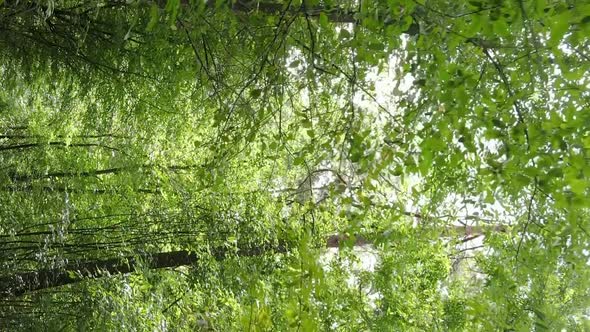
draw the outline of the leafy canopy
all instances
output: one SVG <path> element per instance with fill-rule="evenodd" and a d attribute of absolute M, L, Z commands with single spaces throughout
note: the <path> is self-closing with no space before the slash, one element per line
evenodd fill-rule
<path fill-rule="evenodd" d="M 589 94 L 590 4 L 583 0 L 371 1 L 221 1 L 170 0 L 166 1 L 0 0 L 0 272 L 0 328 L 7 330 L 213 330 L 472 331 L 589 330 L 588 210 L 590 129 Z M 327 259 L 326 244 L 340 247 L 335 259 Z M 355 247 L 364 243 L 372 253 L 359 255 Z M 377 261 L 372 268 L 358 268 L 372 259 Z"/>

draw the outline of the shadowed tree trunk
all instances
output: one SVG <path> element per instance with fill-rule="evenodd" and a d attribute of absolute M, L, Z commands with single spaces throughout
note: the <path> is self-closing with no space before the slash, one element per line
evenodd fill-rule
<path fill-rule="evenodd" d="M 165 252 L 101 260 L 83 261 L 75 262 L 59 268 L 38 270 L 38 271 L 18 273 L 6 276 L 0 278 L 0 296 L 18 296 L 35 291 L 80 282 L 84 280 L 106 277 L 134 272 L 138 267 L 153 269 L 172 268 L 198 264 L 200 259 L 198 254 L 184 250 L 182 251 Z M 249 257 L 258 256 L 267 253 L 285 253 L 288 249 L 285 244 L 274 245 L 266 244 L 261 246 L 241 249 L 236 252 L 225 247 L 212 249 L 209 253 L 217 260 L 222 260 L 231 255 L 242 257 Z M 447 232 L 456 235 L 463 235 L 468 239 L 482 235 L 485 231 L 507 232 L 506 226 L 500 225 L 489 225 L 489 227 L 476 227 L 452 226 L 447 228 Z M 370 240 L 361 235 L 354 236 L 351 240 L 348 235 L 335 234 L 326 238 L 326 248 L 339 248 L 344 241 L 354 240 L 353 246 L 362 246 L 371 244 Z"/>
<path fill-rule="evenodd" d="M 76 283 L 85 280 L 129 273 L 134 272 L 138 267 L 153 269 L 171 268 L 190 265 L 198 264 L 201 256 L 195 253 L 187 251 L 174 251 L 134 256 L 102 260 L 82 261 L 69 264 L 63 267 L 52 269 L 46 269 L 30 272 L 18 273 L 0 278 L 0 296 L 19 296 L 34 291 Z M 217 260 L 222 260 L 231 255 L 243 257 L 249 257 L 261 255 L 265 253 L 285 253 L 287 248 L 283 245 L 262 245 L 262 246 L 238 250 L 235 254 L 232 249 L 223 247 L 211 250 L 210 254 Z"/>

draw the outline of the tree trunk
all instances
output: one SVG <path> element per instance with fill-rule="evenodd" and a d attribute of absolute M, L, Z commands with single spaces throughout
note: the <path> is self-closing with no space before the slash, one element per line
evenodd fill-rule
<path fill-rule="evenodd" d="M 183 250 L 179 251 L 167 252 L 101 260 L 77 262 L 59 268 L 38 270 L 38 271 L 18 273 L 0 278 L 0 297 L 18 296 L 35 291 L 80 282 L 84 280 L 123 274 L 134 272 L 138 268 L 160 269 L 177 267 L 197 264 L 200 258 L 198 254 Z M 230 249 L 223 247 L 211 250 L 211 255 L 217 260 L 222 260 L 229 256 L 251 257 L 260 255 L 268 252 L 279 253 L 287 252 L 285 245 L 264 245 L 257 247 L 239 250 L 235 253 Z"/>
<path fill-rule="evenodd" d="M 136 268 L 163 269 L 198 264 L 200 258 L 198 254 L 187 251 L 174 251 L 111 259 L 75 262 L 59 268 L 38 270 L 38 271 L 18 273 L 6 276 L 0 278 L 0 297 L 18 296 L 35 291 L 80 282 L 84 280 L 123 274 L 134 272 Z M 236 252 L 225 247 L 215 248 L 209 252 L 217 260 L 222 260 L 233 254 L 240 257 L 248 257 L 257 256 L 268 252 L 277 253 L 284 253 L 288 250 L 285 244 L 275 245 L 266 244 L 258 247 L 244 248 L 240 249 Z M 508 231 L 504 225 L 488 225 L 486 226 L 453 226 L 447 227 L 447 233 L 452 236 L 461 235 L 467 238 L 481 235 L 487 231 L 504 232 Z M 337 234 L 326 237 L 326 248 L 338 248 L 345 241 L 350 240 L 348 235 Z M 372 242 L 361 235 L 355 235 L 353 246 L 360 246 L 368 245 Z"/>

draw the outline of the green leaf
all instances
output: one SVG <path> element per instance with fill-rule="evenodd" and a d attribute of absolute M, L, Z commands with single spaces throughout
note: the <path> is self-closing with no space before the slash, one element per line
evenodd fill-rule
<path fill-rule="evenodd" d="M 260 89 L 253 89 L 251 90 L 250 91 L 250 97 L 255 98 L 255 99 L 260 97 L 262 92 L 262 90 Z"/>
<path fill-rule="evenodd" d="M 325 28 L 329 28 L 329 20 L 326 14 L 322 12 L 319 15 L 319 21 L 320 27 Z"/>
<path fill-rule="evenodd" d="M 571 187 L 572 192 L 573 192 L 579 195 L 584 195 L 587 187 L 587 183 L 585 180 L 581 179 L 572 179 L 568 182 Z"/>
<path fill-rule="evenodd" d="M 169 25 L 174 25 L 175 27 L 177 17 L 179 13 L 180 9 L 180 0 L 167 0 L 165 9 L 166 11 L 169 15 L 168 21 Z"/>
<path fill-rule="evenodd" d="M 496 118 L 495 118 L 491 120 L 493 124 L 495 127 L 503 129 L 507 127 L 506 126 L 505 123 L 500 120 Z"/>
<path fill-rule="evenodd" d="M 150 20 L 146 28 L 147 31 L 153 31 L 153 30 L 157 25 L 159 21 L 160 15 L 160 10 L 157 4 L 152 4 L 150 8 Z"/>
<path fill-rule="evenodd" d="M 550 34 L 550 38 L 548 42 L 548 46 L 554 47 L 559 44 L 570 27 L 570 23 L 571 15 L 569 11 L 566 11 L 561 14 L 557 16 L 553 17 L 550 25 L 551 29 Z"/>
<path fill-rule="evenodd" d="M 340 31 L 339 36 L 340 39 L 349 39 L 351 37 L 351 33 L 346 28 L 342 28 Z"/>

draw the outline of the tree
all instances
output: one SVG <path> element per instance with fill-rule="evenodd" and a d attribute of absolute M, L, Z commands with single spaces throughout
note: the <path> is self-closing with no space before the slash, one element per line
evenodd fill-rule
<path fill-rule="evenodd" d="M 0 297 L 0 326 L 7 330 L 386 330 L 587 330 L 589 308 L 587 175 L 588 127 L 588 91 L 590 6 L 582 1 L 305 1 L 104 1 L 65 0 L 0 1 L 0 163 Z M 372 272 L 355 269 L 354 244 L 370 244 L 379 261 Z M 339 260 L 323 262 L 326 241 L 340 245 Z"/>

